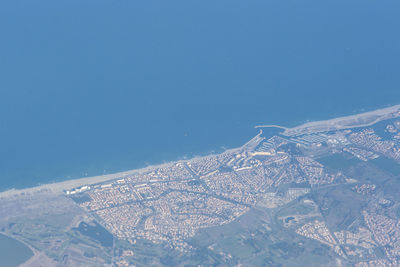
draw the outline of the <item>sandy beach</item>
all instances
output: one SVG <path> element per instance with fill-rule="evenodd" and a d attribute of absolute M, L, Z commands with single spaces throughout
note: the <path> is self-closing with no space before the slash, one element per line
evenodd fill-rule
<path fill-rule="evenodd" d="M 310 122 L 292 128 L 288 128 L 280 126 L 276 126 L 286 130 L 281 134 L 288 136 L 299 134 L 303 134 L 331 130 L 345 129 L 359 127 L 369 126 L 386 119 L 400 116 L 400 105 L 396 105 L 390 107 L 353 115 L 326 120 Z M 130 170 L 111 174 L 67 180 L 60 182 L 46 184 L 24 189 L 13 189 L 2 192 L 0 192 L 0 198 L 9 197 L 24 194 L 31 194 L 36 192 L 45 191 L 62 194 L 65 190 L 69 190 L 86 185 L 94 184 L 116 179 L 130 175 L 147 172 L 160 168 L 168 167 L 174 164 L 182 162 L 182 163 L 210 156 L 213 156 L 212 155 L 199 156 L 189 159 L 182 160 L 153 165 L 143 168 Z M 238 151 L 246 146 L 253 138 L 241 147 L 229 149 L 221 153 L 229 153 Z M 255 128 L 272 127 L 276 127 L 275 125 L 260 125 Z M 260 135 L 259 133 L 256 137 Z"/>
<path fill-rule="evenodd" d="M 400 105 L 396 105 L 389 107 L 366 112 L 347 116 L 339 117 L 327 120 L 315 121 L 306 123 L 292 128 L 288 128 L 280 126 L 274 125 L 258 125 L 254 128 L 275 127 L 284 129 L 283 135 L 289 136 L 301 134 L 307 134 L 325 131 L 334 130 L 346 129 L 360 127 L 364 127 L 372 125 L 380 121 L 400 116 Z"/>
<path fill-rule="evenodd" d="M 155 165 L 151 165 L 143 168 L 135 169 L 104 175 L 88 177 L 81 178 L 68 180 L 64 181 L 40 185 L 33 187 L 21 189 L 12 189 L 0 192 L 0 198 L 4 198 L 21 195 L 22 194 L 31 194 L 45 191 L 57 194 L 63 194 L 65 190 L 70 190 L 76 188 L 87 185 L 90 185 L 113 180 L 135 174 L 150 172 L 157 169 L 162 168 L 168 167 L 175 164 L 180 163 L 184 163 L 193 160 L 195 160 L 214 155 L 215 154 L 210 154 L 205 156 L 196 156 L 190 159 L 181 160 L 164 163 Z M 235 152 L 240 150 L 244 146 L 237 148 L 228 149 L 221 153 L 230 153 Z"/>
<path fill-rule="evenodd" d="M 0 198 L 4 197 L 8 197 L 21 194 L 30 194 L 41 191 L 49 191 L 53 193 L 62 193 L 66 190 L 70 190 L 81 186 L 94 184 L 116 179 L 134 174 L 142 173 L 151 171 L 155 169 L 160 168 L 167 167 L 180 161 L 175 162 L 170 162 L 157 165 L 152 165 L 144 168 L 125 171 L 111 174 L 96 176 L 74 179 L 64 181 L 60 182 L 46 184 L 24 189 L 11 189 L 0 193 Z"/>

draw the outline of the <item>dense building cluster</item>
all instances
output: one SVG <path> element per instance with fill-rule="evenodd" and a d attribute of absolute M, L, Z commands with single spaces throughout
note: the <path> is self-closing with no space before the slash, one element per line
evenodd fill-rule
<path fill-rule="evenodd" d="M 381 210 L 393 204 L 392 201 L 381 197 L 377 185 L 373 183 L 360 182 L 342 171 L 324 165 L 319 159 L 322 155 L 340 155 L 367 163 L 381 157 L 400 161 L 400 142 L 396 139 L 399 134 L 400 122 L 396 121 L 384 127 L 383 133 L 391 138 L 383 138 L 372 128 L 330 131 L 314 134 L 297 134 L 289 136 L 280 135 L 266 138 L 261 133 L 240 148 L 220 154 L 183 161 L 160 168 L 120 178 L 114 181 L 80 188 L 68 193 L 72 198 L 74 194 L 85 195 L 84 201 L 79 202 L 80 206 L 100 221 L 102 225 L 118 238 L 134 243 L 141 238 L 185 252 L 190 252 L 193 248 L 186 240 L 194 236 L 201 229 L 228 224 L 255 207 L 268 208 L 271 212 L 303 198 L 302 204 L 312 207 L 311 211 L 278 217 L 282 222 L 283 227 L 291 229 L 300 236 L 319 241 L 328 246 L 340 257 L 347 260 L 352 259 L 360 266 L 378 266 L 386 263 L 397 264 L 400 254 L 400 221 L 387 215 Z M 351 223 L 358 226 L 345 229 L 331 229 L 322 214 L 330 210 L 329 204 L 311 199 L 309 194 L 328 187 L 349 185 L 350 190 L 362 197 L 370 197 L 375 200 L 375 206 L 370 203 L 362 212 L 357 220 Z M 374 251 L 375 247 L 383 247 L 386 258 L 378 257 Z M 126 261 L 121 257 L 121 264 Z"/>

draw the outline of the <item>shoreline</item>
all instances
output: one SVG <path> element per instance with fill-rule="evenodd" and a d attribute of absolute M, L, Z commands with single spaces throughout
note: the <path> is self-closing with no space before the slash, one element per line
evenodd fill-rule
<path fill-rule="evenodd" d="M 315 121 L 309 122 L 290 128 L 278 125 L 256 125 L 255 128 L 277 128 L 284 129 L 282 135 L 289 136 L 314 133 L 333 130 L 337 130 L 370 126 L 384 120 L 397 117 L 400 117 L 400 104 L 388 107 L 365 112 L 351 115 L 334 118 L 332 119 Z"/>
<path fill-rule="evenodd" d="M 199 159 L 210 156 L 216 155 L 218 154 L 208 154 L 204 156 L 194 156 L 193 158 L 187 159 L 177 160 L 159 164 L 150 165 L 146 167 L 119 172 L 110 174 L 80 178 L 51 183 L 20 189 L 11 189 L 4 191 L 0 192 L 0 199 L 5 198 L 17 196 L 23 194 L 30 194 L 42 192 L 48 192 L 58 194 L 64 194 L 64 191 L 87 185 L 91 185 L 124 177 L 135 174 L 139 174 L 152 171 L 161 168 L 168 167 L 175 164 L 180 163 L 184 163 L 193 160 Z M 244 146 L 235 148 L 227 149 L 220 154 L 233 152 L 242 150 Z"/>
<path fill-rule="evenodd" d="M 396 117 L 400 117 L 400 104 L 389 107 L 352 115 L 334 118 L 332 119 L 309 122 L 290 128 L 277 125 L 256 125 L 255 128 L 277 128 L 284 129 L 282 135 L 289 136 L 314 133 L 325 131 L 345 129 L 369 126 L 374 124 L 380 121 Z M 65 192 L 64 191 L 87 185 L 91 185 L 120 178 L 134 174 L 138 174 L 151 171 L 156 169 L 170 166 L 173 164 L 189 162 L 189 161 L 211 156 L 217 154 L 209 154 L 202 156 L 194 156 L 194 158 L 177 160 L 159 164 L 151 165 L 146 167 L 119 172 L 110 174 L 72 179 L 59 182 L 51 183 L 20 189 L 11 189 L 0 192 L 0 198 L 3 198 L 15 196 L 23 194 L 30 194 L 40 192 L 48 192 L 62 194 Z M 245 148 L 247 144 L 262 133 L 260 133 L 239 147 L 224 150 L 220 154 L 239 151 Z"/>

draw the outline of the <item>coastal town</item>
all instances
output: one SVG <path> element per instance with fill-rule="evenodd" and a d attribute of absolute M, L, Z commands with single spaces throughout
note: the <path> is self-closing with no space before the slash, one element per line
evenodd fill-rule
<path fill-rule="evenodd" d="M 185 252 L 190 252 L 193 248 L 184 240 L 194 236 L 199 229 L 228 224 L 245 213 L 254 206 L 264 206 L 268 208 L 275 208 L 289 203 L 319 187 L 330 185 L 354 183 L 357 193 L 364 193 L 376 187 L 373 183 L 359 185 L 357 181 L 339 172 L 330 172 L 320 163 L 314 159 L 313 153 L 323 150 L 347 154 L 365 162 L 376 159 L 382 155 L 397 161 L 400 159 L 400 147 L 397 137 L 390 141 L 381 139 L 371 127 L 357 131 L 347 130 L 291 136 L 277 136 L 267 139 L 261 133 L 240 149 L 176 164 L 139 175 L 131 175 L 110 183 L 78 188 L 74 191 L 66 191 L 67 196 L 85 191 L 88 200 L 79 204 L 83 209 L 92 214 L 115 236 L 133 243 L 138 239 L 144 238 L 157 243 L 166 243 L 170 247 Z M 373 209 L 362 212 L 368 228 L 358 229 L 365 235 L 361 236 L 350 232 L 331 232 L 324 221 L 317 220 L 306 223 L 295 230 L 297 234 L 314 239 L 331 247 L 340 256 L 345 258 L 349 255 L 356 255 L 360 249 L 352 250 L 347 244 L 369 250 L 373 247 L 389 244 L 390 239 L 378 235 L 392 231 L 400 231 L 395 228 L 396 223 L 382 216 L 381 221 L 376 221 L 377 211 Z M 274 193 L 281 185 L 306 184 L 311 188 L 288 188 L 284 195 Z M 399 134 L 400 120 L 384 127 L 395 137 Z M 389 263 L 397 263 L 392 251 L 387 250 Z M 292 148 L 303 152 L 301 156 L 296 156 L 291 153 Z M 293 215 L 293 221 L 304 221 L 304 217 Z M 317 218 L 323 216 L 317 212 L 311 217 Z M 382 229 L 378 228 L 388 224 Z"/>
<path fill-rule="evenodd" d="M 360 127 L 347 119 L 339 123 L 337 128 L 330 124 L 326 127 L 313 125 L 294 130 L 286 129 L 278 134 L 268 136 L 268 126 L 258 127 L 259 133 L 241 147 L 228 150 L 222 153 L 175 162 L 139 171 L 121 173 L 111 179 L 65 188 L 61 191 L 52 191 L 50 187 L 43 187 L 35 191 L 9 192 L 0 197 L 0 202 L 5 208 L 0 220 L 1 231 L 30 245 L 36 252 L 35 257 L 44 257 L 55 266 L 66 265 L 76 262 L 86 265 L 139 266 L 144 264 L 165 265 L 174 265 L 174 258 L 189 264 L 204 262 L 208 264 L 292 266 L 298 257 L 313 257 L 317 260 L 352 266 L 398 266 L 400 262 L 400 200 L 398 196 L 400 169 L 400 109 L 394 108 L 380 117 L 364 118 Z M 26 222 L 13 215 L 13 203 L 25 204 L 26 213 L 38 210 L 39 202 L 48 199 L 57 199 L 69 212 L 64 227 L 51 230 L 60 233 L 56 240 L 50 235 L 38 242 L 34 235 L 44 236 L 50 230 L 39 219 Z M 54 212 L 64 213 L 53 206 L 53 210 L 43 208 L 38 214 L 49 216 Z M 238 233 L 238 240 L 228 235 L 219 235 L 228 231 Z M 263 259 L 263 264 L 258 264 L 259 259 Z M 241 248 L 241 254 L 234 252 Z M 18 235 L 16 229 L 22 229 Z M 107 244 L 106 237 L 111 239 Z M 90 235 L 91 231 L 98 234 Z"/>

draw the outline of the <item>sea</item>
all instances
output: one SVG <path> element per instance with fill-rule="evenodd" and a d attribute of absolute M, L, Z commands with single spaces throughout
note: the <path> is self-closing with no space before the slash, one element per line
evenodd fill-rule
<path fill-rule="evenodd" d="M 0 192 L 12 188 L 24 188 L 42 184 L 133 169 L 180 159 L 220 152 L 243 144 L 257 134 L 256 124 L 277 124 L 290 127 L 309 121 L 333 118 L 381 108 L 400 103 L 400 0 L 342 0 L 328 1 L 306 0 L 216 0 L 212 1 L 198 0 L 2 0 L 0 4 Z"/>

